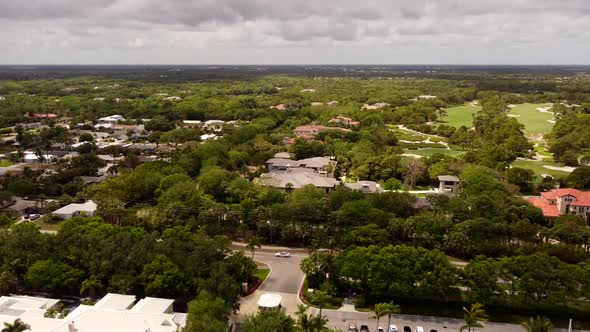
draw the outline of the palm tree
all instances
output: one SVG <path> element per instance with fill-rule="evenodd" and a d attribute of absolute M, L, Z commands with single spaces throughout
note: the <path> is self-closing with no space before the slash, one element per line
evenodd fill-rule
<path fill-rule="evenodd" d="M 380 318 L 386 315 L 386 303 L 378 303 L 377 305 L 376 303 L 374 310 L 375 314 L 374 315 L 369 317 L 369 319 L 376 319 L 377 321 L 377 327 L 379 327 L 379 322 Z"/>
<path fill-rule="evenodd" d="M 90 298 L 95 298 L 96 294 L 97 291 L 103 288 L 103 284 L 101 282 L 96 276 L 92 275 L 92 276 L 85 280 L 84 281 L 81 286 L 80 291 L 80 295 L 83 296 L 87 293 Z"/>
<path fill-rule="evenodd" d="M 252 258 L 253 260 L 256 248 L 256 247 L 261 248 L 261 241 L 259 237 L 255 235 L 251 237 L 246 247 L 251 251 Z"/>
<path fill-rule="evenodd" d="M 529 320 L 524 321 L 520 324 L 526 329 L 527 332 L 549 332 L 552 328 L 553 326 L 550 320 L 544 317 L 538 316 L 536 317 L 530 317 Z"/>
<path fill-rule="evenodd" d="M 298 304 L 298 309 L 296 313 L 297 319 L 297 324 L 299 328 L 300 328 L 302 332 L 308 332 L 310 329 L 311 321 L 310 323 L 310 318 L 306 311 L 309 307 L 303 304 Z"/>
<path fill-rule="evenodd" d="M 29 325 L 25 323 L 21 320 L 17 319 L 11 324 L 5 322 L 4 324 L 4 328 L 0 331 L 3 332 L 21 332 L 25 331 L 30 330 L 30 325 Z"/>
<path fill-rule="evenodd" d="M 309 307 L 303 304 L 299 304 L 298 309 L 296 313 L 297 319 L 297 325 L 301 332 L 313 332 L 322 331 L 326 328 L 327 320 L 326 318 L 321 316 L 321 314 L 315 315 L 308 315 L 307 311 Z"/>
<path fill-rule="evenodd" d="M 317 304 L 319 307 L 319 316 L 322 317 L 322 310 L 323 306 L 324 306 L 332 301 L 332 296 L 326 292 L 317 290 L 313 293 L 311 300 L 312 304 Z"/>
<path fill-rule="evenodd" d="M 391 315 L 395 314 L 399 314 L 401 311 L 401 309 L 399 305 L 395 305 L 392 301 L 391 303 L 383 303 L 383 306 L 382 310 L 384 314 L 388 316 L 388 328 L 391 324 Z"/>
<path fill-rule="evenodd" d="M 484 327 L 480 322 L 487 321 L 489 317 L 486 313 L 483 305 L 479 303 L 474 303 L 476 304 L 472 304 L 470 309 L 463 307 L 464 319 L 466 324 L 459 329 L 462 332 L 466 330 L 469 332 L 474 332 L 476 327 Z"/>

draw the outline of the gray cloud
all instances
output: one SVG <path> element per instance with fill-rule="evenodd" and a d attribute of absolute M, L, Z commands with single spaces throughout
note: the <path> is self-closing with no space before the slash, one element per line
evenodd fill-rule
<path fill-rule="evenodd" d="M 308 63 L 312 62 L 333 63 L 520 63 L 528 61 L 551 63 L 587 63 L 590 56 L 590 0 L 367 0 L 157 0 L 32 0 L 28 1 L 0 1 L 0 41 L 4 46 L 0 56 L 1 63 L 33 62 L 38 63 L 173 63 L 177 62 L 192 63 Z"/>

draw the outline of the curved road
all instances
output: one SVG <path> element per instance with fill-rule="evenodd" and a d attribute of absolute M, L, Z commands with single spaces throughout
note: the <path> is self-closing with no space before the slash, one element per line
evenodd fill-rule
<path fill-rule="evenodd" d="M 261 295 L 267 293 L 273 293 L 282 295 L 282 304 L 285 308 L 287 313 L 292 314 L 296 312 L 298 303 L 298 294 L 300 286 L 303 282 L 304 278 L 304 274 L 299 268 L 301 260 L 309 255 L 301 253 L 292 253 L 290 257 L 275 257 L 275 252 L 261 251 L 257 251 L 254 256 L 254 260 L 267 264 L 271 270 L 267 278 L 257 291 L 241 300 L 240 307 L 239 316 L 243 317 L 247 315 L 256 313 L 258 309 L 257 304 Z"/>

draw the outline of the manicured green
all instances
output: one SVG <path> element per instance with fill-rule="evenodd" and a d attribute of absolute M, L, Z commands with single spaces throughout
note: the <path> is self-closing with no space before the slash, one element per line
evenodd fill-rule
<path fill-rule="evenodd" d="M 268 269 L 260 269 L 260 268 L 255 271 L 254 276 L 256 277 L 262 282 L 266 279 L 270 272 L 270 270 Z"/>
<path fill-rule="evenodd" d="M 420 155 L 420 156 L 429 157 L 433 156 L 433 155 L 438 153 L 454 157 L 467 153 L 464 151 L 459 151 L 441 148 L 424 148 L 422 149 L 408 149 L 404 150 L 404 153 Z"/>
<path fill-rule="evenodd" d="M 0 167 L 7 167 L 13 165 L 14 163 L 10 161 L 6 160 L 0 160 Z"/>
<path fill-rule="evenodd" d="M 553 123 L 548 122 L 548 120 L 553 120 L 555 116 L 551 113 L 541 112 L 536 108 L 548 107 L 548 104 L 530 104 L 519 104 L 510 110 L 509 114 L 519 115 L 516 119 L 525 126 L 525 134 L 545 134 L 550 133 L 553 127 Z"/>
<path fill-rule="evenodd" d="M 467 105 L 463 106 L 458 106 L 445 109 L 447 115 L 441 118 L 441 121 L 450 126 L 458 128 L 464 126 L 468 128 L 472 127 L 473 115 L 477 113 L 481 108 L 481 106 L 476 106 Z"/>
<path fill-rule="evenodd" d="M 564 177 L 568 175 L 568 172 L 561 171 L 548 169 L 543 167 L 544 165 L 561 167 L 565 165 L 557 163 L 544 161 L 520 160 L 516 160 L 510 165 L 512 166 L 526 169 L 530 169 L 534 171 L 536 175 L 547 174 L 551 175 L 553 177 Z"/>

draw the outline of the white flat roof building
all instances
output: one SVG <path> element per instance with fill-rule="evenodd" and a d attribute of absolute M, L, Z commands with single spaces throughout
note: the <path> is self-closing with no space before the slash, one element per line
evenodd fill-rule
<path fill-rule="evenodd" d="M 134 306 L 136 296 L 109 293 L 93 306 L 85 305 L 80 305 L 63 319 L 44 317 L 45 312 L 59 302 L 59 300 L 51 299 L 26 297 L 22 296 L 0 297 L 0 324 L 7 323 L 12 323 L 18 318 L 31 326 L 30 332 L 136 332 L 178 332 L 186 323 L 186 314 L 172 312 L 172 306 L 173 300 L 156 298 L 146 298 L 141 300 Z"/>
<path fill-rule="evenodd" d="M 53 215 L 62 219 L 66 220 L 71 218 L 75 216 L 81 215 L 82 213 L 87 216 L 94 216 L 97 209 L 97 204 L 91 200 L 81 204 L 75 203 L 67 205 L 59 209 L 52 212 L 52 216 Z"/>
<path fill-rule="evenodd" d="M 281 295 L 277 294 L 268 293 L 266 294 L 262 294 L 259 299 L 258 304 L 259 309 L 266 310 L 271 310 L 280 308 L 282 299 Z"/>

